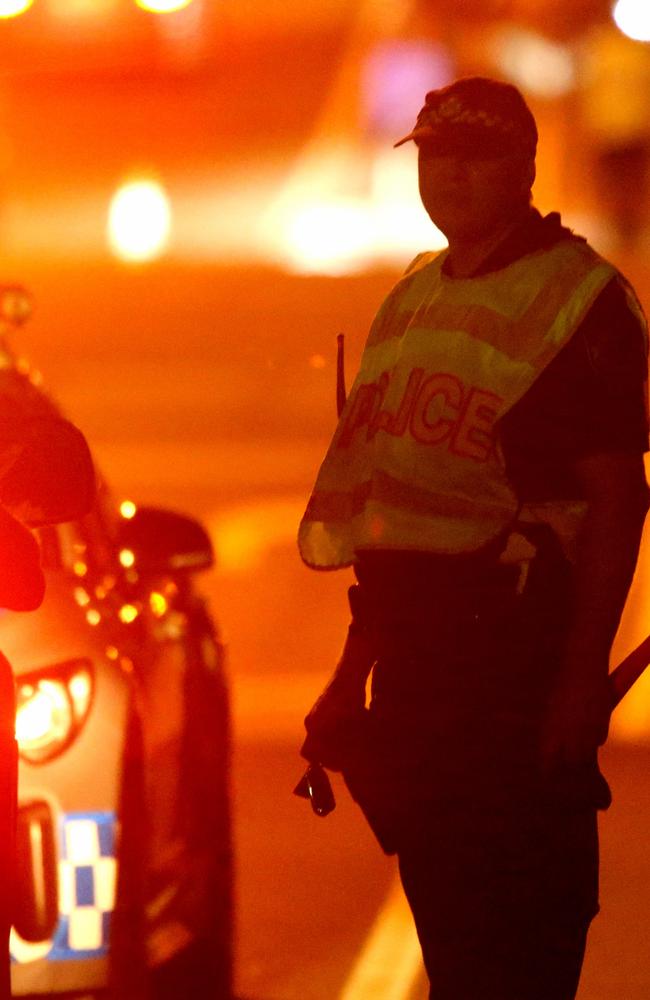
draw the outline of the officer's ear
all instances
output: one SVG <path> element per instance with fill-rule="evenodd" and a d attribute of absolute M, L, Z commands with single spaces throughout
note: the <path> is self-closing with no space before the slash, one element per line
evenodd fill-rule
<path fill-rule="evenodd" d="M 532 158 L 528 161 L 527 168 L 527 176 L 529 184 L 529 188 L 532 189 L 534 183 L 536 178 L 536 163 L 534 158 Z"/>
<path fill-rule="evenodd" d="M 530 197 L 530 195 L 536 176 L 536 165 L 534 157 L 526 158 L 520 161 L 519 175 L 522 192 Z"/>

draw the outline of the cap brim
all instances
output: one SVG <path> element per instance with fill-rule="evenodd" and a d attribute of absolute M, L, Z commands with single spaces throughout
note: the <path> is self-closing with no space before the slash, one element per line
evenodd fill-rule
<path fill-rule="evenodd" d="M 434 138 L 436 134 L 434 130 L 429 126 L 422 126 L 415 129 L 395 143 L 394 144 L 393 148 L 397 148 L 409 141 L 419 139 L 430 138 Z"/>
<path fill-rule="evenodd" d="M 418 143 L 430 143 L 432 150 L 438 150 L 442 153 L 456 154 L 471 158 L 499 158 L 510 155 L 536 155 L 534 146 L 529 149 L 522 144 L 515 145 L 511 137 L 495 130 L 461 125 L 449 124 L 436 128 L 429 125 L 419 126 L 395 143 L 394 149 L 412 140 Z"/>

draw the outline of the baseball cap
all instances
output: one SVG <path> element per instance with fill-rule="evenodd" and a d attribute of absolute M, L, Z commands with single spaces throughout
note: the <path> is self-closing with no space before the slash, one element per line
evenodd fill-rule
<path fill-rule="evenodd" d="M 397 147 L 412 139 L 419 145 L 424 143 L 443 152 L 456 152 L 467 156 L 482 157 L 513 155 L 535 155 L 538 136 L 535 120 L 520 91 L 510 84 L 488 78 L 475 76 L 460 79 L 445 87 L 426 94 L 425 103 L 418 115 L 414 129 L 393 145 Z"/>

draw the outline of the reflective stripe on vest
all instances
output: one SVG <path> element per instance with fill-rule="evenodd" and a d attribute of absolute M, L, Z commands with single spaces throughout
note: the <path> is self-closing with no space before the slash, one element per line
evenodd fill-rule
<path fill-rule="evenodd" d="M 571 239 L 525 257 L 496 272 L 470 279 L 450 279 L 441 271 L 445 255 L 421 254 L 390 294 L 373 322 L 358 374 L 323 463 L 299 530 L 299 548 L 305 563 L 320 569 L 350 565 L 358 548 L 416 549 L 442 553 L 474 552 L 504 532 L 517 517 L 519 502 L 506 476 L 496 423 L 526 392 L 575 331 L 600 292 L 617 271 L 584 243 Z"/>

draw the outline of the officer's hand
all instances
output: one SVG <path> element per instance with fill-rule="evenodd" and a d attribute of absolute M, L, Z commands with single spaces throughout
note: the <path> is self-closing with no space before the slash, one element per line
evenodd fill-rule
<path fill-rule="evenodd" d="M 331 735 L 360 714 L 365 706 L 365 682 L 356 676 L 352 678 L 336 672 L 305 718 L 305 726 L 308 733 L 316 735 Z"/>
<path fill-rule="evenodd" d="M 307 734 L 300 751 L 302 756 L 311 762 L 320 764 L 331 770 L 340 771 L 355 753 L 364 727 L 365 719 L 365 686 L 360 680 L 335 674 L 304 720 Z"/>
<path fill-rule="evenodd" d="M 587 674 L 569 671 L 559 681 L 550 700 L 543 725 L 541 751 L 543 768 L 547 771 L 551 771 L 561 764 L 580 764 L 593 760 L 597 750 L 607 739 L 612 703 L 612 695 L 606 671 L 597 672 L 591 671 Z"/>

